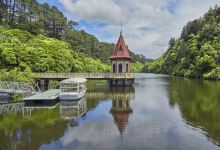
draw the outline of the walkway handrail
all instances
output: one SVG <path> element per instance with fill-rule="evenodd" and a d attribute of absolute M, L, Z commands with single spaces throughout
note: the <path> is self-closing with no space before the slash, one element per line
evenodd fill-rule
<path fill-rule="evenodd" d="M 10 112 L 22 112 L 24 107 L 24 102 L 21 101 L 21 102 L 8 103 L 0 104 L 0 114 Z"/>
<path fill-rule="evenodd" d="M 74 78 L 79 78 L 96 79 L 120 79 L 118 78 L 127 79 L 133 79 L 134 77 L 134 73 L 103 73 L 99 72 L 95 73 L 50 73 L 47 72 L 43 73 L 33 73 L 35 78 L 40 79 L 57 79 Z"/>
<path fill-rule="evenodd" d="M 37 84 L 35 85 L 34 85 L 30 83 L 15 82 L 9 81 L 0 81 L 0 92 L 13 93 L 18 93 L 22 94 L 23 92 L 23 94 L 27 93 L 31 93 L 32 94 L 40 92 L 40 90 Z"/>

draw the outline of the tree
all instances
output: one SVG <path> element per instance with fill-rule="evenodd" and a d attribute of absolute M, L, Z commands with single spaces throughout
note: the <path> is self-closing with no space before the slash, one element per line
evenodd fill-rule
<path fill-rule="evenodd" d="M 176 38 L 171 37 L 169 41 L 169 48 L 172 48 L 174 45 L 176 40 L 174 39 Z"/>
<path fill-rule="evenodd" d="M 219 59 L 219 52 L 218 52 L 220 45 L 219 46 L 220 36 L 220 8 L 215 5 L 215 9 L 211 8 L 202 18 L 192 21 L 191 21 L 184 26 L 180 39 L 174 40 L 172 37 L 169 43 L 169 47 L 166 53 L 158 59 L 150 63 L 145 66 L 145 70 L 158 73 L 165 73 L 173 75 L 202 78 L 209 79 L 220 79 L 220 74 L 219 70 L 220 66 Z"/>
<path fill-rule="evenodd" d="M 69 21 L 68 22 L 68 27 L 72 30 L 74 30 L 74 27 L 80 25 L 76 22 L 71 20 Z"/>

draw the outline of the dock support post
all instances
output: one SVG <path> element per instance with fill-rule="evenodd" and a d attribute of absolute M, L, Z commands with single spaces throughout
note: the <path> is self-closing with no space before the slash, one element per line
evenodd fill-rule
<path fill-rule="evenodd" d="M 49 80 L 44 80 L 44 88 L 45 90 L 49 90 L 49 86 L 48 88 L 49 84 Z"/>
<path fill-rule="evenodd" d="M 125 79 L 110 79 L 109 82 L 109 86 L 132 86 L 133 82 L 135 81 L 131 79 L 128 80 L 127 78 L 127 80 Z"/>
<path fill-rule="evenodd" d="M 113 84 L 113 80 L 111 78 L 109 81 L 108 79 L 109 85 L 110 86 L 114 85 Z"/>
<path fill-rule="evenodd" d="M 45 79 L 42 79 L 38 81 L 39 83 L 40 90 L 41 89 L 45 90 L 43 91 L 48 90 L 49 80 Z"/>

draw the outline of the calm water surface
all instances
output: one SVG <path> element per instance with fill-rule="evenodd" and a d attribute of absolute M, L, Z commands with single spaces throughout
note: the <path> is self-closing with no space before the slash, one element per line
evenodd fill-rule
<path fill-rule="evenodd" d="M 89 86 L 86 98 L 74 103 L 58 103 L 57 105 L 46 108 L 38 108 L 35 106 L 21 106 L 22 108 L 13 113 L 6 110 L 2 111 L 0 117 L 0 150 L 12 150 L 16 149 L 21 150 L 33 150 L 37 149 L 44 150 L 64 150 L 68 149 L 81 150 L 142 150 L 216 150 L 220 149 L 220 82 L 196 80 L 149 74 L 138 74 L 133 87 L 127 88 L 110 88 L 104 84 L 93 84 Z"/>

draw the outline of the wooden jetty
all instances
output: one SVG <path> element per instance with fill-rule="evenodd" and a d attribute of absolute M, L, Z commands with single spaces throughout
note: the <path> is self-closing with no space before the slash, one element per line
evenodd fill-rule
<path fill-rule="evenodd" d="M 39 93 L 29 97 L 22 99 L 25 101 L 35 101 L 40 100 L 38 101 L 46 100 L 44 101 L 56 100 L 58 98 L 60 91 L 61 93 L 60 89 L 51 89 L 44 92 L 40 93 Z"/>

